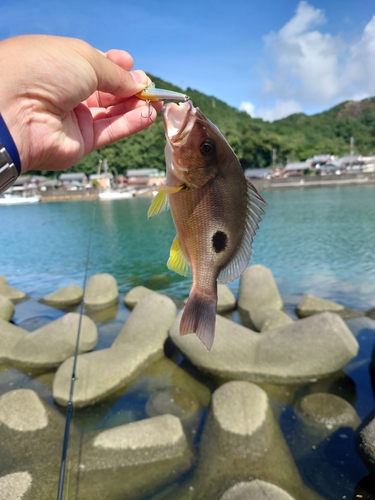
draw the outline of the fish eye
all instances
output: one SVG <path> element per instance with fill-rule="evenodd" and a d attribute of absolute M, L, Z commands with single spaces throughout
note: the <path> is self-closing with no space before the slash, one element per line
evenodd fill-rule
<path fill-rule="evenodd" d="M 216 145 L 214 141 L 210 139 L 206 139 L 201 143 L 200 148 L 201 153 L 205 155 L 214 152 L 216 148 Z"/>

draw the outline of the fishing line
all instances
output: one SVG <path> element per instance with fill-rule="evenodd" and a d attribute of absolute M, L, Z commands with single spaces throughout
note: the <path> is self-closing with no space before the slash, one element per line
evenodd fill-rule
<path fill-rule="evenodd" d="M 83 296 L 80 307 L 80 312 L 77 337 L 72 371 L 69 396 L 64 433 L 62 454 L 60 466 L 57 500 L 62 500 L 63 496 L 64 484 L 68 447 L 69 444 L 70 430 L 73 408 L 73 400 L 74 388 L 76 377 L 76 371 L 80 340 L 84 303 L 84 296 L 86 289 L 90 259 L 93 232 L 96 214 L 97 200 L 96 198 L 93 210 L 90 230 L 89 235 L 88 247 L 85 271 L 83 287 Z"/>

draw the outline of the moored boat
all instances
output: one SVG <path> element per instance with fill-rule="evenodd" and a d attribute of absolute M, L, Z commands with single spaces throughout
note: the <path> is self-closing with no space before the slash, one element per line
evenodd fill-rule
<path fill-rule="evenodd" d="M 0 197 L 0 205 L 8 205 L 25 204 L 29 204 L 36 203 L 40 202 L 41 198 L 39 195 L 24 196 L 18 195 L 4 194 L 3 197 Z"/>
<path fill-rule="evenodd" d="M 134 195 L 134 190 L 106 190 L 100 193 L 99 194 L 99 199 L 104 200 L 105 200 L 128 199 L 133 197 Z"/>

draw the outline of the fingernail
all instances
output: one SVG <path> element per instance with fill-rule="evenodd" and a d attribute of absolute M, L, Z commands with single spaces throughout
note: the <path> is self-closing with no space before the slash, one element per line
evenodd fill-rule
<path fill-rule="evenodd" d="M 134 70 L 136 71 L 131 71 L 130 73 L 136 83 L 145 84 L 145 74 L 143 71 L 139 70 Z"/>

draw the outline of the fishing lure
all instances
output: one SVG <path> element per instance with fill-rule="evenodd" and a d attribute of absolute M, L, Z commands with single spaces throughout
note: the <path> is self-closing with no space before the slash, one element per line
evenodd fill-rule
<path fill-rule="evenodd" d="M 144 89 L 144 90 L 135 95 L 140 99 L 145 100 L 148 106 L 148 114 L 145 118 L 151 118 L 152 111 L 151 108 L 151 102 L 155 102 L 167 100 L 180 101 L 185 102 L 189 100 L 189 96 L 179 92 L 168 90 L 155 88 L 155 84 L 153 82 Z"/>

